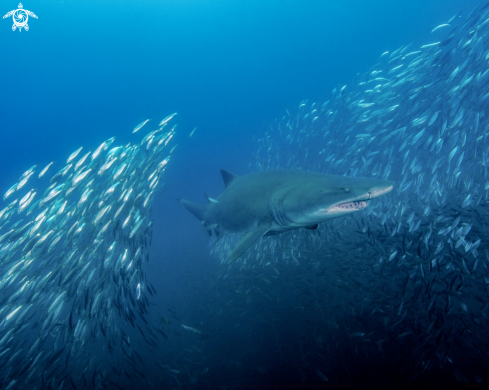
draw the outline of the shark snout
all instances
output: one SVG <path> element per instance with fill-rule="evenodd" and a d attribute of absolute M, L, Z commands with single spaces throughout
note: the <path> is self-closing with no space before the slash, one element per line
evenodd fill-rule
<path fill-rule="evenodd" d="M 368 198 L 371 199 L 378 197 L 385 194 L 389 192 L 393 189 L 394 183 L 392 182 L 386 182 L 386 184 L 384 185 L 374 187 L 370 190 L 368 194 Z"/>

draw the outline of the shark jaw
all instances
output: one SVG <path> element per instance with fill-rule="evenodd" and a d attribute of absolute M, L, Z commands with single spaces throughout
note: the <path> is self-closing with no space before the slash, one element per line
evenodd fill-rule
<path fill-rule="evenodd" d="M 380 196 L 385 194 L 389 192 L 393 189 L 393 185 L 389 186 L 381 187 L 371 189 L 366 195 L 361 198 L 357 198 L 357 200 L 351 200 L 344 202 L 335 204 L 327 208 L 321 208 L 313 212 L 309 215 L 307 219 L 314 220 L 321 220 L 333 218 L 341 216 L 352 212 L 359 211 L 367 207 L 369 200 Z"/>
<path fill-rule="evenodd" d="M 368 200 L 359 200 L 357 201 L 351 201 L 343 203 L 336 204 L 330 207 L 326 208 L 321 208 L 315 211 L 308 215 L 307 219 L 309 224 L 312 221 L 318 222 L 337 217 L 353 212 L 362 210 L 368 206 Z"/>
<path fill-rule="evenodd" d="M 340 215 L 344 213 L 355 212 L 353 211 L 358 211 L 367 207 L 369 202 L 365 201 L 351 201 L 353 202 L 341 203 L 336 205 L 330 208 L 326 211 L 325 215 L 336 215 L 336 214 Z"/>

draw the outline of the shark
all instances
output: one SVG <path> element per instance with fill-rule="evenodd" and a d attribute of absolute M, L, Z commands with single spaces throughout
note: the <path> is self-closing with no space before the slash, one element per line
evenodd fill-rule
<path fill-rule="evenodd" d="M 270 170 L 251 173 L 239 176 L 222 169 L 220 170 L 226 189 L 215 199 L 205 194 L 208 201 L 207 208 L 194 202 L 179 198 L 178 201 L 208 229 L 210 236 L 213 230 L 217 237 L 216 243 L 223 235 L 230 233 L 242 233 L 241 239 L 231 252 L 228 259 L 231 264 L 242 255 L 261 237 L 300 228 L 317 229 L 319 224 L 333 218 L 341 217 L 366 208 L 371 200 L 387 193 L 393 189 L 394 183 L 387 180 L 343 176 L 298 170 Z"/>

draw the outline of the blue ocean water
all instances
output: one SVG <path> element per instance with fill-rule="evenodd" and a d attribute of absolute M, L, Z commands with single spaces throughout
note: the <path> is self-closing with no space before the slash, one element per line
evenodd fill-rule
<path fill-rule="evenodd" d="M 463 10 L 468 11 L 480 4 L 480 0 L 346 1 L 283 0 L 249 1 L 194 0 L 168 1 L 61 1 L 41 2 L 33 0 L 22 4 L 39 18 L 28 17 L 29 31 L 12 31 L 12 17 L 1 20 L 0 193 L 5 193 L 27 169 L 36 164 L 40 169 L 53 160 L 57 172 L 76 148 L 94 151 L 105 139 L 116 137 L 117 146 L 141 141 L 141 136 L 130 132 L 139 123 L 151 117 L 148 131 L 167 115 L 178 111 L 176 134 L 171 144 L 177 145 L 163 177 L 164 189 L 155 197 L 153 209 L 154 228 L 149 262 L 144 267 L 157 292 L 147 309 L 151 326 L 162 329 L 168 337 L 159 339 L 157 348 L 151 349 L 138 339 L 142 363 L 139 376 L 112 377 L 121 388 L 271 389 L 280 388 L 327 388 L 334 385 L 322 377 L 332 375 L 327 368 L 310 364 L 311 344 L 325 343 L 323 335 L 302 333 L 303 321 L 312 322 L 324 312 L 314 313 L 314 304 L 307 308 L 308 318 L 289 318 L 287 313 L 302 303 L 292 302 L 290 307 L 280 301 L 280 295 L 294 279 L 269 279 L 276 294 L 250 304 L 238 294 L 244 276 L 231 272 L 210 253 L 208 232 L 175 201 L 180 196 L 204 204 L 203 191 L 215 197 L 224 189 L 218 169 L 223 168 L 237 174 L 249 173 L 258 142 L 276 118 L 282 118 L 287 109 L 296 110 L 302 100 L 327 101 L 333 89 L 351 83 L 357 74 L 366 72 L 379 61 L 379 55 L 410 43 L 415 47 L 441 40 L 432 30 Z M 0 1 L 2 15 L 18 7 L 17 2 Z M 200 330 L 199 334 L 181 327 L 181 323 Z M 443 376 L 435 371 L 429 379 L 435 381 Z M 382 365 L 372 367 L 382 377 Z M 98 387 L 117 388 L 105 382 Z M 348 382 L 335 381 L 340 386 L 349 386 Z M 253 281 L 243 283 L 253 289 Z M 344 355 L 356 353 L 344 349 Z M 68 379 L 63 386 L 71 388 Z"/>

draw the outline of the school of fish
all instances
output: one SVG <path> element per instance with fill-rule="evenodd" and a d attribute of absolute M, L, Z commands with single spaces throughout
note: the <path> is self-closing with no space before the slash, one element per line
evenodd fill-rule
<path fill-rule="evenodd" d="M 382 349 L 382 345 L 396 344 L 395 351 L 404 350 L 405 370 L 413 377 L 441 368 L 461 382 L 487 384 L 489 313 L 489 208 L 489 115 L 489 2 L 480 5 L 463 18 L 460 13 L 432 31 L 433 41 L 418 48 L 408 45 L 381 55 L 378 63 L 351 84 L 335 88 L 325 103 L 303 101 L 293 116 L 289 111 L 270 125 L 270 130 L 257 140 L 258 149 L 250 166 L 251 171 L 293 168 L 338 175 L 368 177 L 394 181 L 394 191 L 360 212 L 320 225 L 317 231 L 296 230 L 276 236 L 263 237 L 231 267 L 239 267 L 240 272 L 256 272 L 269 266 L 277 272 L 287 265 L 315 266 L 317 274 L 334 263 L 341 277 L 334 281 L 348 327 L 356 330 L 350 332 L 351 350 L 364 351 L 366 365 L 373 353 L 382 361 L 400 361 L 397 355 Z M 224 264 L 237 239 L 230 236 L 216 243 L 212 250 Z M 328 360 L 327 367 L 338 376 L 345 369 Z M 363 380 L 369 375 L 366 369 Z M 337 321 L 332 331 L 339 327 Z"/>
<path fill-rule="evenodd" d="M 71 154 L 62 168 L 47 179 L 55 165 L 50 164 L 40 171 L 34 166 L 21 175 L 18 181 L 4 193 L 0 218 L 0 387 L 4 389 L 28 388 L 33 389 L 93 388 L 110 386 L 109 372 L 113 372 L 106 360 L 121 368 L 121 356 L 135 366 L 135 358 L 140 359 L 127 333 L 127 324 L 143 332 L 148 303 L 147 293 L 154 295 L 154 289 L 148 282 L 142 266 L 148 255 L 152 234 L 152 205 L 154 197 L 162 187 L 162 176 L 170 159 L 166 147 L 174 135 L 176 125 L 169 129 L 168 123 L 174 114 L 165 119 L 158 128 L 145 136 L 139 144 L 114 146 L 115 138 L 105 141 L 94 151 L 83 152 L 82 147 Z M 150 329 L 142 336 L 152 338 Z M 146 121 L 136 127 L 135 132 L 145 125 Z"/>
<path fill-rule="evenodd" d="M 448 380 L 484 385 L 488 384 L 489 244 L 487 223 L 489 192 L 489 118 L 486 113 L 489 102 L 489 3 L 485 2 L 462 18 L 462 12 L 431 31 L 431 39 L 417 49 L 409 45 L 381 55 L 378 63 L 351 84 L 335 88 L 327 102 L 302 102 L 294 116 L 288 111 L 260 138 L 249 170 L 292 169 L 394 181 L 394 190 L 359 212 L 320 225 L 316 230 L 299 229 L 262 238 L 231 265 L 226 262 L 239 237 L 225 236 L 212 247 L 223 264 L 218 282 L 227 288 L 210 288 L 214 299 L 198 315 L 220 323 L 215 333 L 231 329 L 241 336 L 269 334 L 281 351 L 294 351 L 297 359 L 288 364 L 305 377 L 311 374 L 318 383 L 363 388 L 369 383 L 382 384 L 372 366 L 381 367 L 386 386 L 401 380 L 415 383 L 419 378 L 441 370 Z M 168 340 L 168 335 L 148 321 L 150 296 L 156 293 L 143 271 L 152 237 L 152 202 L 162 185 L 162 176 L 171 157 L 166 147 L 175 134 L 171 114 L 137 144 L 115 147 L 113 138 L 102 143 L 94 152 L 74 151 L 61 168 L 51 164 L 39 170 L 34 166 L 3 194 L 4 205 L 0 210 L 0 387 L 6 389 L 69 389 L 92 388 L 123 389 L 137 382 L 140 388 L 153 388 L 143 367 L 151 366 L 144 349 L 158 349 L 161 336 Z M 223 380 L 222 367 L 231 367 L 233 373 L 244 372 L 242 363 L 233 359 L 208 367 L 201 344 L 210 336 L 192 322 L 183 325 L 173 309 L 168 309 L 188 337 L 199 337 L 199 342 L 181 351 L 182 342 L 161 349 L 163 355 L 173 348 L 164 364 L 154 361 L 165 388 L 216 388 Z M 288 321 L 280 321 L 302 337 L 279 337 L 278 316 L 285 311 Z M 253 361 L 258 362 L 263 350 L 257 345 Z M 245 388 L 232 374 L 228 383 Z M 134 128 L 133 134 L 150 125 L 145 121 Z M 267 371 L 260 366 L 249 379 Z M 161 327 L 170 325 L 168 318 L 161 316 Z M 267 355 L 259 364 L 264 366 L 270 359 Z"/>

